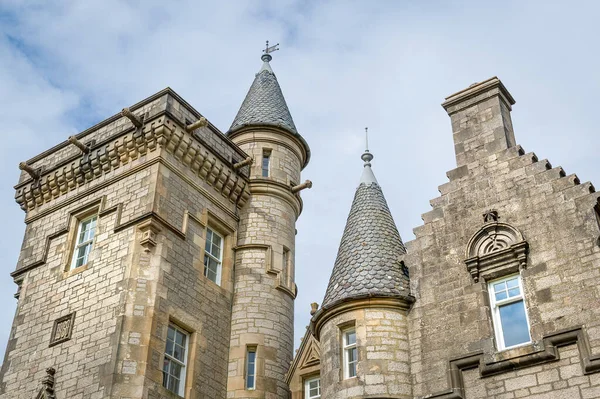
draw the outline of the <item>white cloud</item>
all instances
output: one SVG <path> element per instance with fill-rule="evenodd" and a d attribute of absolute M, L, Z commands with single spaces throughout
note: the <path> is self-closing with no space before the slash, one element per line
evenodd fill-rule
<path fill-rule="evenodd" d="M 364 126 L 370 127 L 370 149 L 375 155 L 374 168 L 404 240 L 412 239 L 412 228 L 421 224 L 420 214 L 429 210 L 428 201 L 438 195 L 437 186 L 446 182 L 445 171 L 455 168 L 450 121 L 440 105 L 444 97 L 475 82 L 498 74 L 518 101 L 512 114 L 518 142 L 541 157 L 600 185 L 600 173 L 595 163 L 600 142 L 595 121 L 600 63 L 596 39 L 600 31 L 595 19 L 600 7 L 592 1 L 585 6 L 558 6 L 549 2 L 503 2 L 492 5 L 481 2 L 400 2 L 298 1 L 180 2 L 107 0 L 24 3 L 13 1 L 1 5 L 0 84 L 3 94 L 0 110 L 6 136 L 12 136 L 2 150 L 1 203 L 12 231 L 2 233 L 3 295 L 0 300 L 13 304 L 14 286 L 7 276 L 17 261 L 23 215 L 12 199 L 18 161 L 29 157 L 166 86 L 170 86 L 226 132 L 260 65 L 259 55 L 265 39 L 282 44 L 272 63 L 298 127 L 312 148 L 312 159 L 303 176 L 314 181 L 314 188 L 303 193 L 305 207 L 298 223 L 296 270 L 300 294 L 296 301 L 296 345 L 308 321 L 311 301 L 321 302 L 362 166 L 360 159 Z M 10 325 L 13 310 L 5 306 L 0 314 L 4 326 Z M 5 345 L 8 326 L 0 338 Z"/>

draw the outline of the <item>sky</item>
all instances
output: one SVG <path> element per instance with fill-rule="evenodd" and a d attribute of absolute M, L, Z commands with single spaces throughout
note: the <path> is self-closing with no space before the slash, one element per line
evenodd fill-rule
<path fill-rule="evenodd" d="M 543 159 L 600 187 L 598 104 L 600 85 L 600 2 L 592 1 L 367 1 L 170 1 L 26 1 L 0 0 L 0 114 L 3 141 L 0 147 L 0 201 L 4 227 L 0 232 L 0 350 L 3 354 L 16 306 L 16 287 L 9 275 L 16 265 L 24 231 L 24 213 L 14 201 L 14 189 L 19 173 L 18 164 L 169 85 L 220 129 L 227 131 L 259 67 L 265 40 L 281 45 L 271 61 L 298 130 L 311 146 L 312 158 L 302 177 L 313 181 L 313 189 L 303 191 L 304 209 L 297 223 L 296 280 L 299 289 L 295 313 L 296 348 L 309 321 L 310 302 L 321 303 L 356 187 L 363 167 L 360 156 L 364 150 L 364 127 L 369 126 L 369 147 L 375 157 L 372 165 L 404 242 L 414 239 L 412 229 L 422 224 L 421 215 L 431 209 L 428 201 L 439 196 L 437 187 L 448 181 L 445 173 L 455 167 L 450 119 L 440 105 L 448 95 L 495 75 L 500 78 L 516 100 L 512 115 L 517 142 Z"/>

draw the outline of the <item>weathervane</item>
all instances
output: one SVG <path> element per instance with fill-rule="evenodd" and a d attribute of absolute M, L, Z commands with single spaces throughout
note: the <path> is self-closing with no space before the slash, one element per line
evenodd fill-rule
<path fill-rule="evenodd" d="M 267 39 L 266 43 L 266 47 L 263 51 L 264 54 L 260 57 L 264 62 L 268 62 L 272 60 L 272 57 L 270 53 L 279 50 L 278 45 L 279 47 L 279 43 L 276 44 L 272 46 L 269 46 L 269 42 Z"/>
<path fill-rule="evenodd" d="M 269 42 L 267 39 L 266 44 L 266 49 L 262 51 L 266 54 L 269 54 L 280 49 L 278 47 L 279 45 L 279 43 L 276 44 L 272 46 L 269 46 Z"/>

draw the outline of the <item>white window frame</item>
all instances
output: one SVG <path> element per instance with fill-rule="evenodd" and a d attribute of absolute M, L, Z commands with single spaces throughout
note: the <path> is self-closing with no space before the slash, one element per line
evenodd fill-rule
<path fill-rule="evenodd" d="M 246 350 L 246 359 L 244 385 L 246 390 L 256 390 L 256 375 L 257 353 L 257 348 L 254 346 L 249 346 Z M 254 360 L 251 364 L 250 359 L 250 353 L 254 353 Z M 250 375 L 253 377 L 252 383 L 250 386 L 248 379 Z"/>
<path fill-rule="evenodd" d="M 342 330 L 343 358 L 343 367 L 344 379 L 355 378 L 357 375 L 358 354 L 357 345 L 356 327 L 352 327 Z M 356 349 L 356 358 L 354 362 L 355 365 L 354 370 L 356 375 L 350 375 L 350 363 L 348 354 L 352 349 Z M 348 334 L 352 334 L 350 333 L 354 333 L 355 337 L 355 342 L 351 344 L 348 343 Z"/>
<path fill-rule="evenodd" d="M 488 283 L 488 290 L 490 301 L 490 305 L 494 329 L 498 350 L 504 350 L 526 345 L 531 343 L 531 332 L 530 325 L 525 298 L 522 281 L 520 274 L 516 274 L 493 280 Z M 529 341 L 510 346 L 505 345 L 500 312 L 500 308 L 501 306 L 523 301 L 526 323 L 529 336 Z M 520 293 L 516 296 L 507 298 L 499 301 L 496 300 L 493 285 L 513 279 L 517 276 L 518 285 Z"/>
<path fill-rule="evenodd" d="M 321 393 L 320 376 L 316 376 L 305 380 L 305 399 L 320 399 L 321 397 Z M 318 394 L 313 396 L 310 395 L 310 383 L 317 381 L 318 383 Z"/>
<path fill-rule="evenodd" d="M 215 283 L 220 286 L 221 285 L 222 263 L 223 255 L 225 244 L 225 237 L 211 228 L 207 226 L 206 234 L 205 251 L 204 272 L 204 276 Z M 219 257 L 214 256 L 210 251 L 206 249 L 206 245 L 208 244 L 209 240 L 209 231 L 214 235 L 218 236 L 221 240 L 220 252 Z M 210 258 L 217 263 L 216 280 L 214 281 L 208 277 L 207 271 L 208 267 L 206 261 L 206 257 Z M 211 237 L 211 248 L 212 246 L 212 235 Z"/>
<path fill-rule="evenodd" d="M 165 372 L 163 368 L 163 387 L 171 392 L 173 392 L 179 396 L 184 397 L 185 393 L 185 389 L 187 374 L 187 362 L 189 354 L 189 348 L 190 334 L 175 324 L 170 322 L 168 328 L 170 329 L 172 328 L 176 333 L 180 333 L 185 337 L 185 341 L 183 358 L 183 362 L 180 360 L 167 353 L 167 348 L 166 346 L 169 339 L 167 334 L 165 343 L 165 347 L 164 358 L 168 360 L 181 366 L 181 373 L 179 379 L 179 387 L 178 392 L 171 391 L 168 387 L 167 379 L 165 379 Z M 168 373 L 166 374 L 169 376 L 172 374 Z"/>
<path fill-rule="evenodd" d="M 269 150 L 265 150 L 264 149 L 263 154 L 261 161 L 261 177 L 269 177 L 270 175 L 271 155 L 271 151 Z M 265 166 L 265 160 L 266 162 L 266 169 Z"/>
<path fill-rule="evenodd" d="M 96 230 L 98 226 L 98 216 L 95 212 L 95 214 L 89 216 L 78 220 L 78 225 L 76 234 L 75 239 L 75 244 L 73 248 L 73 252 L 69 270 L 73 270 L 84 266 L 88 263 L 89 259 L 89 255 L 93 248 L 93 243 L 95 236 Z M 80 237 L 84 223 L 95 221 L 91 238 L 85 241 L 80 241 Z M 78 255 L 80 248 L 90 248 L 88 249 L 84 249 L 85 253 L 83 257 L 84 261 L 81 265 L 77 266 Z"/>

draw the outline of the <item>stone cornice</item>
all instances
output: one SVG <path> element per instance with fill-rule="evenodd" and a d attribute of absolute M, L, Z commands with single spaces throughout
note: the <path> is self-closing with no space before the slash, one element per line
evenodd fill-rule
<path fill-rule="evenodd" d="M 369 308 L 374 309 L 392 309 L 408 311 L 416 299 L 411 296 L 402 297 L 394 296 L 365 296 L 361 297 L 349 298 L 345 300 L 336 302 L 327 307 L 319 309 L 314 315 L 310 322 L 310 327 L 317 340 L 320 340 L 320 334 L 321 330 L 327 321 L 340 314 L 352 311 Z"/>
<path fill-rule="evenodd" d="M 141 157 L 158 150 L 163 150 L 171 154 L 190 169 L 194 174 L 217 190 L 223 196 L 240 208 L 246 203 L 250 195 L 247 178 L 235 171 L 231 163 L 214 153 L 194 136 L 183 129 L 165 113 L 148 122 L 141 129 L 129 129 L 118 137 L 92 147 L 88 153 L 70 160 L 42 173 L 37 180 L 30 179 L 16 186 L 15 201 L 27 212 L 67 194 L 92 181 Z"/>
<path fill-rule="evenodd" d="M 301 197 L 297 194 L 292 193 L 291 186 L 269 179 L 260 179 L 250 179 L 249 184 L 249 189 L 252 194 L 266 194 L 278 197 L 290 204 L 293 208 L 297 219 L 301 213 L 303 208 L 303 203 Z"/>

